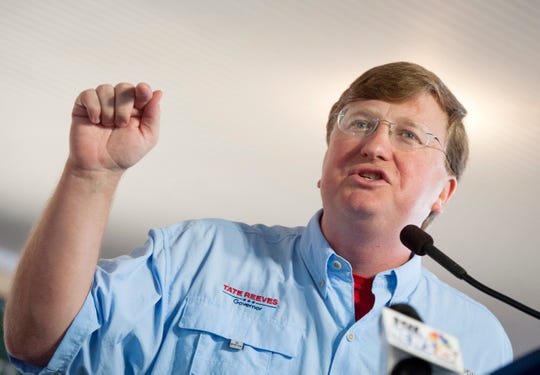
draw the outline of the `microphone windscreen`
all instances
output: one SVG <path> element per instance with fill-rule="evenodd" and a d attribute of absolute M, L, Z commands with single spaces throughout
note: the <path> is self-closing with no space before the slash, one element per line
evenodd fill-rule
<path fill-rule="evenodd" d="M 395 367 L 391 371 L 390 375 L 432 375 L 433 372 L 430 363 L 422 359 L 415 357 L 410 357 L 404 359 L 397 363 Z"/>
<path fill-rule="evenodd" d="M 404 303 L 397 303 L 389 306 L 390 309 L 392 309 L 418 321 L 423 322 L 423 321 L 417 311 L 411 305 Z"/>
<path fill-rule="evenodd" d="M 414 225 L 407 225 L 401 230 L 400 235 L 400 239 L 403 244 L 412 251 L 416 254 L 422 256 L 427 254 L 424 248 L 427 245 L 433 245 L 433 238 L 427 233 L 418 227 Z"/>

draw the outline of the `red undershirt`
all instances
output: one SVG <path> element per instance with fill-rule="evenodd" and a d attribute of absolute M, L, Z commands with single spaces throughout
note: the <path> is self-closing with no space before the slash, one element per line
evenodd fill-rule
<path fill-rule="evenodd" d="M 353 273 L 354 285 L 354 295 L 355 317 L 357 321 L 363 317 L 374 305 L 374 296 L 372 293 L 372 288 L 373 278 L 365 278 L 359 275 Z"/>

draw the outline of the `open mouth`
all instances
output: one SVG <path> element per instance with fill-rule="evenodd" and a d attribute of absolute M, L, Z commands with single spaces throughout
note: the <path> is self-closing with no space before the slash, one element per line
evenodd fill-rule
<path fill-rule="evenodd" d="M 382 179 L 382 177 L 380 173 L 374 173 L 362 172 L 364 173 L 359 173 L 360 176 L 369 181 L 378 180 Z"/>

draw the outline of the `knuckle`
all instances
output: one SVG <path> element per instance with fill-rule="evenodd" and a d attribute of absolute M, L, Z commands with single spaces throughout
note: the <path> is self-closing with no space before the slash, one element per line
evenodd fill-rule
<path fill-rule="evenodd" d="M 89 89 L 83 90 L 80 94 L 80 96 L 88 96 L 93 94 L 94 90 L 95 89 L 90 88 Z"/>
<path fill-rule="evenodd" d="M 132 84 L 125 82 L 119 82 L 115 87 L 115 91 L 119 92 L 119 91 L 123 92 L 125 91 L 129 91 L 134 89 L 134 87 Z"/>
<path fill-rule="evenodd" d="M 93 89 L 87 89 L 83 91 L 78 95 L 77 102 L 81 101 L 85 101 L 85 100 L 94 96 L 95 94 L 95 90 Z"/>
<path fill-rule="evenodd" d="M 112 85 L 108 84 L 102 84 L 98 86 L 97 86 L 95 90 L 98 94 L 107 93 L 109 93 L 114 90 L 113 89 Z"/>
<path fill-rule="evenodd" d="M 145 82 L 141 82 L 137 84 L 137 88 L 141 89 L 145 91 L 149 91 L 151 90 L 151 86 L 147 83 Z"/>

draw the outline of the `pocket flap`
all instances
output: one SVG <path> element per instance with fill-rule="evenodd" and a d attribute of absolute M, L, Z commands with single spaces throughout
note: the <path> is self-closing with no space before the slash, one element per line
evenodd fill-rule
<path fill-rule="evenodd" d="M 279 353 L 288 357 L 293 357 L 297 356 L 302 337 L 301 330 L 293 326 L 269 318 L 263 314 L 259 315 L 236 313 L 228 306 L 222 306 L 213 301 L 192 298 L 187 300 L 183 313 L 178 325 L 182 328 L 207 332 L 227 339 L 241 342 L 255 348 Z"/>

